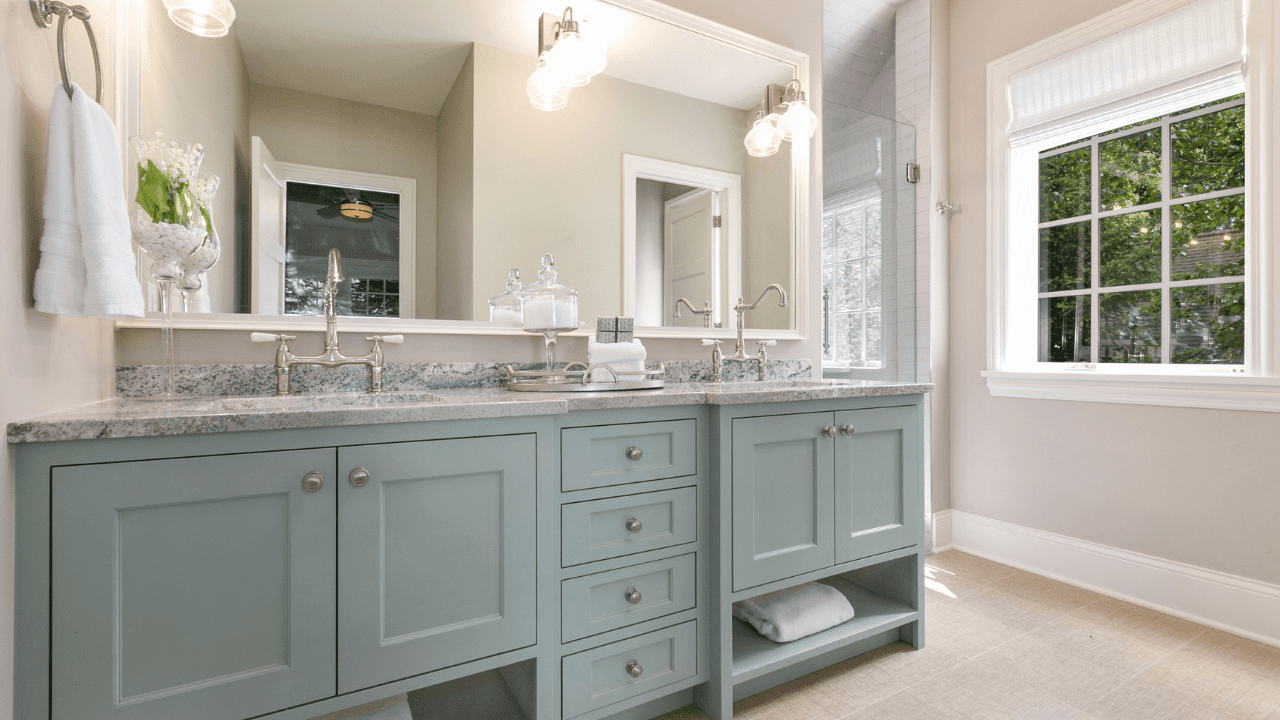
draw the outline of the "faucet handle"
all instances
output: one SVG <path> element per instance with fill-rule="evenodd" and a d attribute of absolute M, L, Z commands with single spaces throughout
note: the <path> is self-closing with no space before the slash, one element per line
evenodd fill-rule
<path fill-rule="evenodd" d="M 699 342 L 703 346 L 710 346 L 714 345 L 719 346 L 723 341 L 721 340 L 703 339 Z"/>
<path fill-rule="evenodd" d="M 378 343 L 378 342 L 390 344 L 402 344 L 404 341 L 404 335 L 400 334 L 394 335 L 380 336 L 378 335 L 366 337 L 366 340 Z"/>
<path fill-rule="evenodd" d="M 760 340 L 756 341 L 758 346 L 762 347 L 768 347 L 777 346 L 777 340 Z"/>
<path fill-rule="evenodd" d="M 296 336 L 281 334 L 257 332 L 252 332 L 250 336 L 251 342 L 257 343 L 282 342 L 296 340 Z"/>

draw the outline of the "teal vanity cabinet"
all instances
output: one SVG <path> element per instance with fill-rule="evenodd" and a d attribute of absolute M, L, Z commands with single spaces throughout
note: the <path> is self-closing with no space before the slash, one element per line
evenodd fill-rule
<path fill-rule="evenodd" d="M 732 548 L 733 590 L 738 591 L 918 543 L 922 529 L 920 466 L 920 418 L 914 405 L 818 412 L 736 417 L 731 419 Z"/>
<path fill-rule="evenodd" d="M 549 437 L 550 420 L 536 417 L 31 444 L 19 448 L 17 717 L 33 720 L 241 720 L 262 716 L 300 720 L 445 680 L 533 659 L 538 635 L 538 437 Z"/>
<path fill-rule="evenodd" d="M 61 720 L 169 720 L 186 717 L 241 719 L 334 695 L 336 494 L 331 486 L 336 450 L 327 448 L 290 451 L 52 467 L 52 717 Z M 309 493 L 303 478 L 314 472 L 322 474 L 321 486 Z"/>

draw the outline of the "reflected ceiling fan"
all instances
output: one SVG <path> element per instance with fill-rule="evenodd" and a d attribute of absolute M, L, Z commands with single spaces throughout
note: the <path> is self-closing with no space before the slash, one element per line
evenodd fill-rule
<path fill-rule="evenodd" d="M 366 222 L 378 217 L 396 223 L 400 222 L 398 217 L 387 212 L 387 208 L 398 209 L 398 202 L 393 203 L 370 198 L 360 191 L 337 188 L 323 188 L 327 191 L 324 198 L 317 198 L 317 203 L 325 203 L 315 211 L 321 218 L 330 219 L 340 217 L 358 222 Z"/>

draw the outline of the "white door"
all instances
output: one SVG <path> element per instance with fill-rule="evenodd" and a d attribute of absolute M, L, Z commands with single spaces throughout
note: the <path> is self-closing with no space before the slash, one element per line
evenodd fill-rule
<path fill-rule="evenodd" d="M 718 270 L 719 257 L 718 244 L 719 230 L 715 227 L 718 193 L 708 189 L 700 189 L 667 201 L 664 205 L 664 311 L 667 323 L 675 326 L 702 327 L 704 315 L 683 311 L 680 318 L 672 318 L 676 300 L 682 297 L 687 298 L 695 308 L 700 309 L 710 300 L 713 309 L 718 309 Z"/>
<path fill-rule="evenodd" d="M 255 135 L 252 139 L 251 264 L 251 311 L 255 314 L 279 315 L 284 313 L 285 248 L 286 182 L 284 173 L 261 139 Z"/>

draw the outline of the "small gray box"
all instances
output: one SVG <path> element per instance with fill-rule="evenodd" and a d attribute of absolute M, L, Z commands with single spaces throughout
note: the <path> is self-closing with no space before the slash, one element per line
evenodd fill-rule
<path fill-rule="evenodd" d="M 634 319 L 630 317 L 618 317 L 616 320 L 616 330 L 619 332 L 634 332 Z"/>
<path fill-rule="evenodd" d="M 617 343 L 617 333 L 612 331 L 597 330 L 596 337 L 596 343 Z"/>
<path fill-rule="evenodd" d="M 597 331 L 612 332 L 618 331 L 617 317 L 597 317 Z"/>
<path fill-rule="evenodd" d="M 633 331 L 620 331 L 615 334 L 616 338 L 613 342 L 624 343 L 629 343 L 633 341 Z"/>

